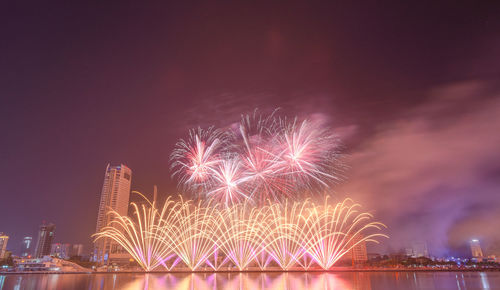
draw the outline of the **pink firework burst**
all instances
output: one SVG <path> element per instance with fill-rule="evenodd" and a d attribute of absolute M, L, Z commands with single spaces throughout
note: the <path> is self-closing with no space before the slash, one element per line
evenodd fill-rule
<path fill-rule="evenodd" d="M 206 196 L 222 202 L 227 205 L 230 205 L 249 199 L 249 195 L 244 189 L 245 183 L 247 179 L 244 175 L 244 172 L 241 167 L 241 163 L 237 156 L 223 159 L 217 168 L 212 170 L 212 175 L 215 181 L 210 189 L 206 192 Z"/>
<path fill-rule="evenodd" d="M 176 146 L 170 158 L 173 162 L 171 167 L 174 171 L 173 176 L 179 176 L 180 184 L 189 189 L 195 191 L 208 189 L 213 181 L 213 171 L 221 162 L 221 154 L 226 150 L 229 143 L 229 135 L 212 127 L 206 130 L 200 128 L 191 130 L 188 139 L 177 142 Z"/>
<path fill-rule="evenodd" d="M 172 155 L 174 174 L 178 176 L 180 184 L 189 191 L 193 192 L 199 197 L 211 197 L 228 205 L 246 200 L 263 205 L 267 199 L 280 201 L 310 189 L 329 186 L 340 179 L 335 171 L 339 168 L 338 155 L 339 140 L 332 134 L 330 130 L 321 124 L 306 120 L 279 118 L 274 113 L 267 117 L 253 112 L 255 114 L 242 116 L 241 122 L 231 130 L 191 130 L 189 139 L 179 141 Z"/>

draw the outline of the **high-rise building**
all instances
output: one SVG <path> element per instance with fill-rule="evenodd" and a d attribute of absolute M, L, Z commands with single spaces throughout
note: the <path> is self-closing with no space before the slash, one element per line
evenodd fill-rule
<path fill-rule="evenodd" d="M 24 237 L 21 246 L 21 257 L 26 257 L 31 255 L 32 245 L 32 237 Z"/>
<path fill-rule="evenodd" d="M 5 258 L 7 243 L 9 239 L 9 236 L 6 235 L 1 232 L 0 233 L 0 260 Z"/>
<path fill-rule="evenodd" d="M 470 241 L 470 247 L 472 255 L 473 258 L 478 259 L 482 259 L 483 255 L 482 249 L 481 249 L 479 241 L 480 240 L 474 239 Z"/>
<path fill-rule="evenodd" d="M 366 242 L 360 240 L 364 237 L 361 235 L 357 235 L 354 239 L 353 243 L 357 243 L 352 249 L 351 251 L 352 255 L 352 260 L 353 264 L 361 264 L 367 262 L 368 260 L 366 245 Z"/>
<path fill-rule="evenodd" d="M 42 224 L 39 229 L 39 231 L 36 248 L 35 251 L 35 256 L 36 258 L 40 258 L 47 255 L 50 255 L 51 247 L 55 234 L 55 225 L 53 224 Z"/>
<path fill-rule="evenodd" d="M 123 164 L 117 165 L 108 164 L 105 173 L 103 186 L 102 188 L 98 214 L 96 232 L 98 232 L 110 222 L 113 217 L 106 213 L 111 209 L 121 215 L 127 215 L 128 209 L 130 192 L 132 171 Z M 94 260 L 101 264 L 107 264 L 112 260 L 130 259 L 129 257 L 120 245 L 110 239 L 104 238 L 95 242 Z"/>
<path fill-rule="evenodd" d="M 70 257 L 77 256 L 82 256 L 83 254 L 83 244 L 73 244 L 70 251 Z"/>

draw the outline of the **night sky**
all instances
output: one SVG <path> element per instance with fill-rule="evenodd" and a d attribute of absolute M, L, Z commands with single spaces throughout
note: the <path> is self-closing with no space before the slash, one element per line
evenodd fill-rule
<path fill-rule="evenodd" d="M 0 182 L 0 231 L 11 236 L 8 248 L 17 252 L 22 236 L 36 236 L 38 227 L 43 220 L 56 223 L 56 242 L 90 244 L 90 235 L 94 232 L 105 167 L 108 162 L 123 162 L 133 170 L 132 189 L 150 193 L 155 183 L 163 195 L 176 193 L 176 182 L 170 178 L 169 157 L 174 145 L 193 126 L 228 126 L 256 108 L 267 112 L 279 107 L 286 116 L 323 116 L 343 139 L 348 168 L 345 181 L 331 190 L 337 196 L 352 196 L 389 226 L 390 240 L 384 244 L 385 250 L 396 251 L 417 238 L 428 241 L 431 253 L 438 255 L 456 251 L 471 238 L 480 238 L 487 254 L 500 254 L 500 61 L 500 8 L 491 1 L 450 2 L 436 1 L 399 1 L 395 3 L 346 1 L 342 3 L 270 2 L 211 1 L 203 3 L 102 1 L 5 1 L 0 7 Z"/>

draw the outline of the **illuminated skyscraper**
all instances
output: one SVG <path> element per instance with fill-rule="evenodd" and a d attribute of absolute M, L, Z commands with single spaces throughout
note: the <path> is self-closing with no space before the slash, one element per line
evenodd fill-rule
<path fill-rule="evenodd" d="M 115 211 L 120 215 L 127 215 L 128 210 L 131 182 L 131 178 L 132 172 L 129 168 L 122 164 L 114 166 L 108 163 L 105 173 L 104 181 L 101 193 L 96 230 L 97 233 L 110 222 L 113 217 L 106 213 L 111 209 Z M 94 257 L 95 261 L 101 264 L 107 264 L 110 260 L 117 259 L 117 260 L 124 259 L 128 260 L 129 256 L 125 254 L 126 252 L 116 243 L 108 239 L 100 239 L 95 244 Z"/>
<path fill-rule="evenodd" d="M 481 248 L 480 245 L 479 240 L 475 239 L 474 239 L 470 241 L 470 247 L 472 255 L 473 258 L 480 259 L 483 257 L 483 253 Z"/>
<path fill-rule="evenodd" d="M 32 247 L 32 237 L 24 237 L 21 246 L 21 257 L 26 257 L 30 255 L 31 255 Z"/>
<path fill-rule="evenodd" d="M 50 255 L 51 248 L 52 244 L 55 234 L 55 225 L 53 224 L 42 224 L 39 229 L 39 231 L 36 248 L 35 251 L 35 256 L 36 258 L 40 258 L 47 255 Z"/>
<path fill-rule="evenodd" d="M 10 237 L 0 232 L 0 259 L 3 259 L 5 255 L 6 251 L 7 243 L 9 238 Z"/>

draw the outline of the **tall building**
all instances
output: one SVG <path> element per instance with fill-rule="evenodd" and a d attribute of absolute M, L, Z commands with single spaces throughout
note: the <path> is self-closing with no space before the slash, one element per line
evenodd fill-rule
<path fill-rule="evenodd" d="M 360 234 L 355 237 L 353 242 L 358 244 L 353 247 L 351 251 L 352 253 L 352 259 L 353 265 L 357 264 L 361 264 L 367 262 L 368 258 L 366 246 L 366 242 L 364 241 L 358 242 L 364 237 Z"/>
<path fill-rule="evenodd" d="M 24 237 L 21 246 L 21 257 L 26 257 L 31 255 L 32 247 L 32 237 Z"/>
<path fill-rule="evenodd" d="M 129 168 L 122 164 L 114 166 L 115 165 L 108 164 L 105 172 L 104 181 L 102 189 L 97 220 L 96 232 L 98 232 L 110 222 L 113 217 L 106 213 L 111 209 L 121 215 L 127 215 L 128 209 L 130 192 L 132 171 Z M 94 258 L 95 261 L 101 264 L 107 264 L 112 260 L 129 259 L 129 257 L 123 249 L 116 243 L 109 239 L 103 238 L 105 239 L 100 239 L 95 243 Z"/>
<path fill-rule="evenodd" d="M 70 256 L 70 244 L 66 243 L 67 244 L 61 243 L 53 243 L 51 249 L 51 256 L 54 256 L 63 259 L 68 259 Z"/>
<path fill-rule="evenodd" d="M 42 224 L 39 229 L 39 231 L 36 248 L 35 251 L 35 256 L 36 258 L 40 258 L 47 255 L 50 255 L 51 248 L 52 244 L 55 234 L 55 225 L 53 224 Z"/>
<path fill-rule="evenodd" d="M 479 241 L 480 240 L 474 239 L 470 241 L 470 246 L 472 257 L 478 259 L 482 259 L 483 255 L 482 249 L 481 249 Z"/>
<path fill-rule="evenodd" d="M 0 260 L 5 258 L 7 243 L 9 239 L 9 236 L 6 235 L 1 232 L 0 233 Z"/>

